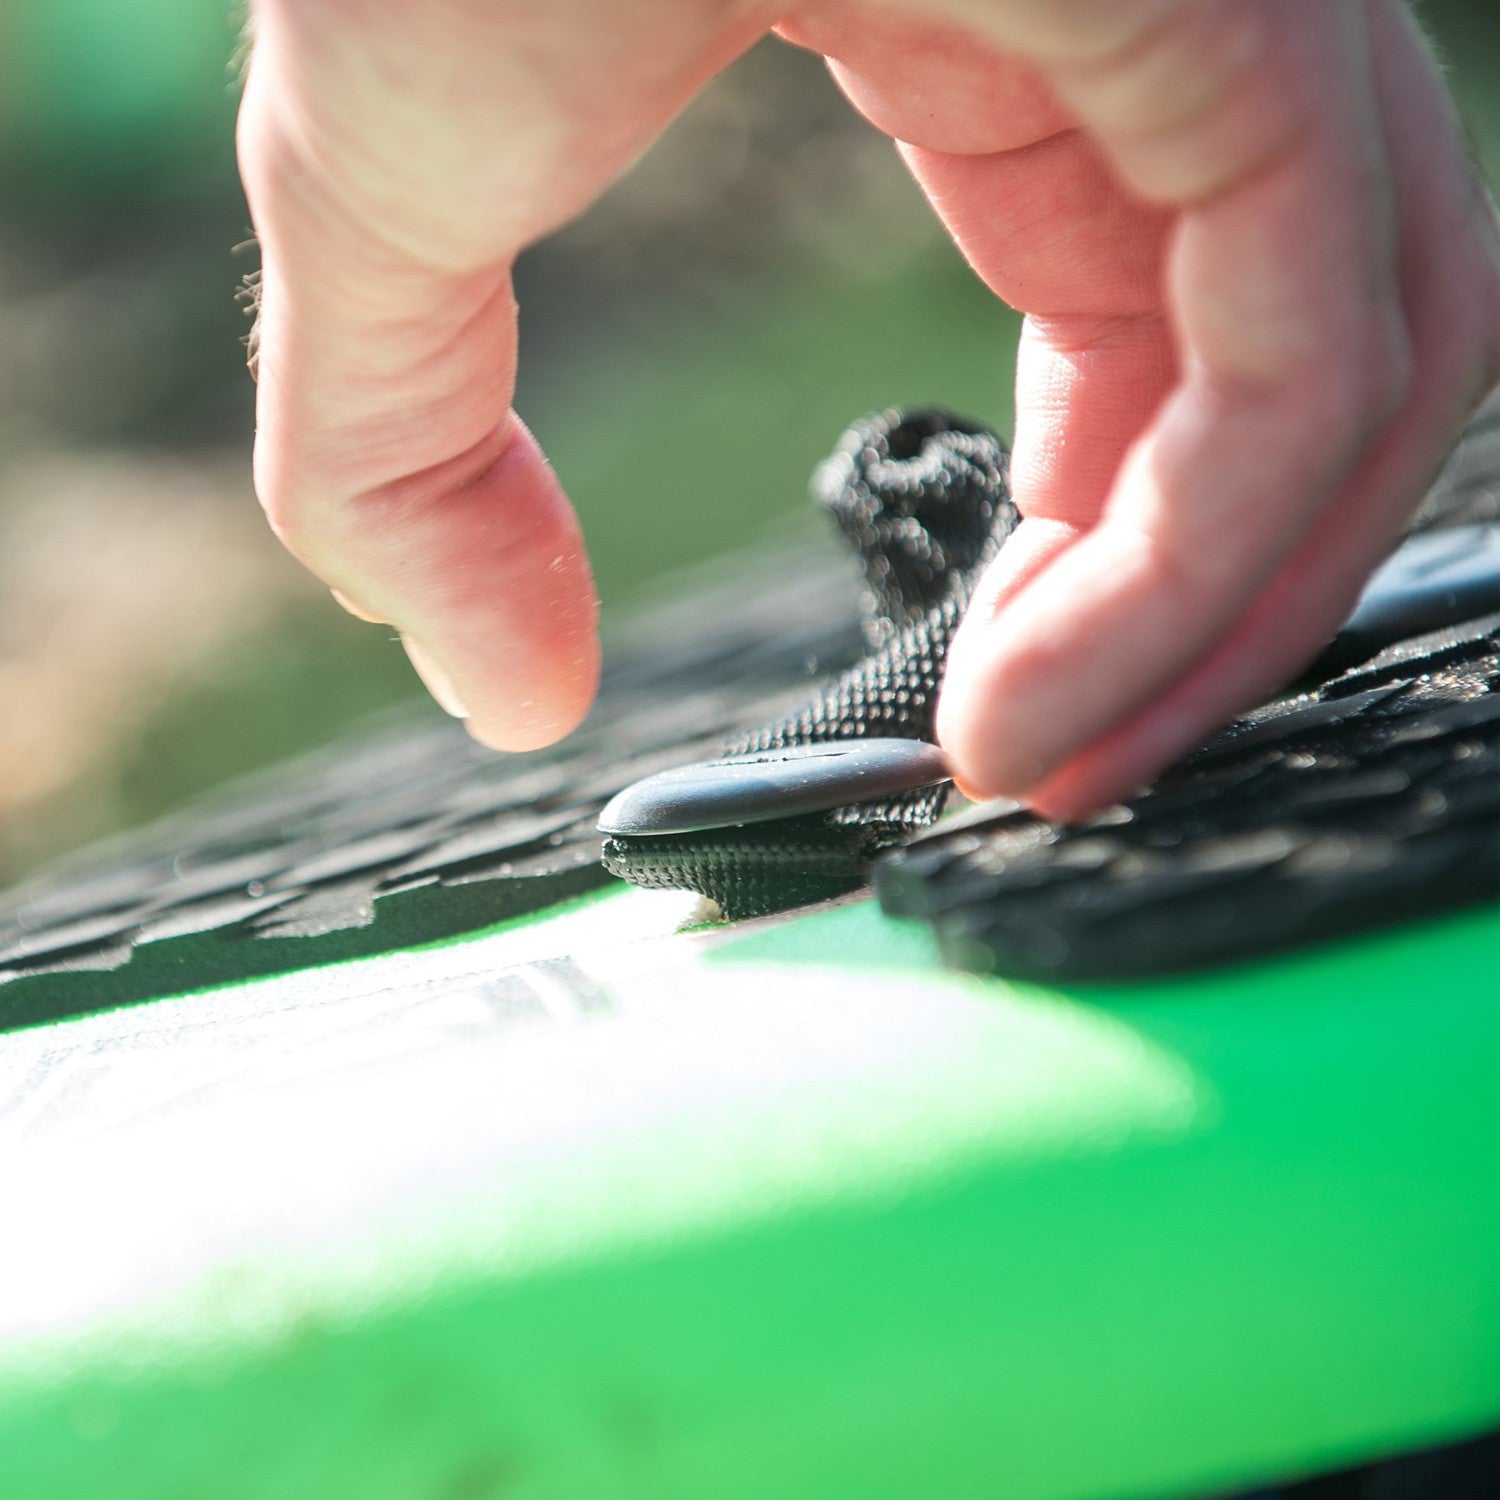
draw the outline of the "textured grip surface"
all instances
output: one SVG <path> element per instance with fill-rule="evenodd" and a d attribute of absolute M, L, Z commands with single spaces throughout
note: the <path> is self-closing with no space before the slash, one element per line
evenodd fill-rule
<path fill-rule="evenodd" d="M 801 742 L 831 722 L 865 726 L 864 733 L 929 735 L 933 691 L 967 580 L 1010 524 L 1003 446 L 971 425 L 928 413 L 895 423 L 890 415 L 854 425 L 817 476 L 817 489 L 865 562 L 863 621 L 850 563 L 797 548 L 686 582 L 677 601 L 635 621 L 628 651 L 614 653 L 598 708 L 583 731 L 555 750 L 525 757 L 491 755 L 434 711 L 402 712 L 313 756 L 236 786 L 153 827 L 75 857 L 0 899 L 0 1027 L 10 1027 L 254 974 L 282 971 L 472 931 L 605 883 L 595 822 L 602 805 L 624 786 L 655 771 L 758 745 Z M 705 881 L 735 864 L 733 884 L 789 906 L 863 881 L 870 855 L 928 823 L 940 798 L 921 792 L 897 808 L 852 808 L 768 840 L 763 834 L 708 851 Z M 1426 818 L 1424 838 L 1393 842 L 1380 921 L 1435 900 L 1467 899 L 1489 887 L 1484 858 L 1435 884 L 1415 853 L 1471 825 L 1480 844 L 1494 832 L 1425 779 L 1490 763 L 1493 730 L 1480 725 L 1452 740 L 1463 754 L 1444 770 L 1414 758 L 1398 767 Z M 1422 507 L 1418 528 L 1500 520 L 1500 395 L 1477 415 Z M 1407 804 L 1364 774 L 1360 739 L 1313 776 L 1285 777 L 1277 795 L 1319 796 L 1327 828 L 1346 814 L 1368 832 Z M 1396 715 L 1418 736 L 1437 723 L 1443 654 L 1408 670 L 1412 683 L 1331 735 L 1355 735 Z M 912 862 L 900 876 L 904 908 L 931 909 L 948 934 L 986 887 L 922 875 Z M 1082 856 L 1076 836 L 1048 842 L 1042 827 L 987 811 L 1006 850 L 1021 836 L 1056 850 L 1057 873 Z M 1204 797 L 1197 813 L 1205 827 L 1256 808 L 1271 822 L 1289 815 L 1270 794 L 1241 804 Z M 1469 643 L 1464 693 L 1475 714 L 1498 685 L 1477 641 Z M 1151 884 L 1122 853 L 1109 890 L 1146 893 Z M 948 952 L 961 962 L 1002 962 L 957 939 Z M 1242 952 L 1274 937 L 1253 924 L 1243 927 Z M 1193 943 L 1157 950 L 1163 962 L 1185 961 Z M 1246 876 L 1241 894 L 1271 890 Z"/>

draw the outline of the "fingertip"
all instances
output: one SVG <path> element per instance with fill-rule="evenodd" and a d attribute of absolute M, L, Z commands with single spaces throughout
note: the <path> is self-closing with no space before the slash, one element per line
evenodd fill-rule
<path fill-rule="evenodd" d="M 1009 690 L 1005 672 L 1017 634 L 1011 622 L 1014 603 L 1078 540 L 1078 526 L 1046 518 L 1024 519 L 982 577 L 951 646 L 935 715 L 936 737 L 954 764 L 958 786 L 975 801 L 1001 797 L 1020 799 L 1050 769 L 1045 758 L 1026 750 L 1027 697 Z"/>
<path fill-rule="evenodd" d="M 956 640 L 934 721 L 938 740 L 954 768 L 954 780 L 964 795 L 977 802 L 1002 797 L 1025 800 L 1026 789 L 1042 777 L 1047 767 L 1027 753 L 1009 705 L 989 689 L 981 671 L 975 670 Z"/>
<path fill-rule="evenodd" d="M 600 673 L 597 595 L 578 519 L 539 445 L 521 420 L 512 417 L 509 440 L 485 481 L 501 498 L 494 506 L 518 522 L 521 535 L 509 534 L 478 582 L 488 608 L 470 607 L 456 618 L 462 635 L 451 658 L 458 695 L 469 708 L 468 729 L 478 741 L 498 750 L 518 752 L 544 748 L 567 736 L 585 720 L 597 692 Z"/>
<path fill-rule="evenodd" d="M 1086 754 L 1036 786 L 1025 800 L 1035 815 L 1048 821 L 1065 824 L 1078 824 L 1087 821 L 1111 807 L 1131 800 L 1145 789 L 1138 781 L 1126 775 L 1100 775 L 1095 768 L 1085 766 L 1090 757 Z"/>
<path fill-rule="evenodd" d="M 997 706 L 971 706 L 959 697 L 948 718 L 940 718 L 939 739 L 954 765 L 954 782 L 965 797 L 977 802 L 1005 799 L 1021 803 L 1042 820 L 1070 824 L 1081 823 L 1111 805 L 1127 799 L 1143 789 L 1141 757 L 1122 763 L 1099 745 L 1091 746 L 1057 766 L 1025 752 L 1018 731 L 1013 732 Z"/>
<path fill-rule="evenodd" d="M 486 745 L 509 752 L 539 749 L 566 736 L 585 719 L 596 692 L 600 669 L 597 598 L 579 523 L 549 464 L 528 430 L 513 417 L 497 429 L 495 450 L 361 501 L 357 527 L 349 524 L 342 533 L 341 579 L 361 615 L 394 622 L 416 672 L 439 705 Z"/>
<path fill-rule="evenodd" d="M 596 695 L 601 666 L 596 639 L 581 643 L 562 669 L 546 677 L 530 673 L 508 684 L 487 684 L 483 698 L 473 699 L 473 711 L 464 716 L 466 729 L 476 741 L 500 752 L 521 753 L 545 748 L 567 737 L 586 720 Z"/>

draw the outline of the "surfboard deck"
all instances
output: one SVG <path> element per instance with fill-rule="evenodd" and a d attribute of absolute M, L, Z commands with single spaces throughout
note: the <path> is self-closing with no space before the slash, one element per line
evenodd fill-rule
<path fill-rule="evenodd" d="M 728 929 L 676 930 L 683 904 L 661 894 L 612 890 L 452 943 L 202 991 L 13 1034 L 4 1048 L 0 1160 L 0 1492 L 10 1496 L 618 1496 L 1164 1496 L 1215 1492 L 1465 1435 L 1500 1413 L 1500 1017 L 1495 982 L 1500 913 L 1474 912 L 1199 978 L 1066 989 L 960 975 L 942 967 L 927 928 L 883 916 L 867 897 Z"/>
<path fill-rule="evenodd" d="M 1476 1434 L 1500 1422 L 1500 911 L 1477 905 L 1313 936 L 1296 949 L 1126 980 L 975 972 L 974 953 L 1034 955 L 1012 910 L 997 927 L 987 844 L 943 829 L 899 860 L 931 899 L 852 897 L 739 924 L 696 924 L 693 898 L 606 883 L 590 817 L 626 780 L 712 749 L 826 672 L 856 636 L 846 574 L 776 559 L 704 628 L 702 595 L 652 617 L 609 679 L 600 715 L 571 747 L 520 766 L 477 753 L 451 724 L 395 725 L 77 861 L 14 895 L 0 912 L 0 1488 L 4 1500 L 328 1500 L 554 1500 L 983 1497 L 1028 1500 L 1155 1500 L 1243 1491 Z M 1460 455 L 1449 492 L 1489 516 L 1500 481 Z M 1169 925 L 1175 888 L 1161 883 L 1151 920 Z M 972 837 L 1012 838 L 1005 816 Z"/>

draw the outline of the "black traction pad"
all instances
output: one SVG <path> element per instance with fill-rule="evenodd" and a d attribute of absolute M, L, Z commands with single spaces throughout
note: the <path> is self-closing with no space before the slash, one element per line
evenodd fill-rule
<path fill-rule="evenodd" d="M 0 1030 L 206 986 L 450 938 L 537 910 L 611 882 L 600 862 L 599 810 L 616 792 L 644 775 L 708 756 L 805 698 L 809 689 L 862 654 L 853 564 L 814 543 L 696 576 L 681 600 L 641 616 L 608 668 L 599 703 L 584 728 L 554 750 L 523 756 L 488 752 L 427 703 L 406 707 L 312 755 L 246 780 L 147 829 L 71 858 L 0 899 Z"/>
<path fill-rule="evenodd" d="M 605 884 L 595 823 L 601 805 L 626 785 L 655 771 L 711 757 L 807 701 L 808 691 L 863 656 L 854 565 L 811 542 L 689 579 L 672 605 L 641 617 L 608 668 L 598 708 L 582 731 L 556 750 L 523 757 L 488 753 L 433 710 L 413 709 L 124 838 L 78 855 L 0 899 L 0 1030 L 128 1002 L 458 936 Z M 1233 956 L 1481 898 L 1493 888 L 1500 827 L 1496 820 L 1496 648 L 1493 621 L 1408 643 L 1303 697 L 1259 711 L 1183 763 L 1129 810 L 1068 831 L 1010 810 L 975 809 L 894 858 L 879 883 L 890 908 L 931 917 L 956 963 L 1051 975 L 1141 972 Z M 1493 401 L 1472 425 L 1425 506 L 1419 526 L 1500 520 L 1500 401 Z M 1046 908 L 1056 913 L 1041 943 L 1016 936 Z"/>
<path fill-rule="evenodd" d="M 876 888 L 887 913 L 925 918 L 935 925 L 946 961 L 968 969 L 1048 980 L 1119 979 L 1242 958 L 1500 896 L 1500 618 L 1499 614 L 1403 642 L 1307 695 L 1286 699 L 1251 714 L 1173 767 L 1139 798 L 1074 827 L 1042 821 L 1010 804 L 979 807 L 926 833 L 876 867 Z"/>

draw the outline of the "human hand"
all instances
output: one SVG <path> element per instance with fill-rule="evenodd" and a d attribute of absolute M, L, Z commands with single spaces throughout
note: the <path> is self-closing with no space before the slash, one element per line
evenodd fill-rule
<path fill-rule="evenodd" d="M 586 713 L 597 678 L 594 595 L 575 519 L 546 461 L 509 409 L 517 358 L 510 272 L 516 253 L 587 206 L 703 83 L 770 28 L 825 54 L 853 103 L 893 138 L 957 242 L 991 289 L 1027 314 L 1018 373 L 1014 487 L 1025 520 L 982 585 L 951 655 L 937 728 L 968 790 L 1023 797 L 1050 815 L 1075 816 L 1133 788 L 1223 720 L 1277 688 L 1329 637 L 1410 513 L 1461 422 L 1500 375 L 1500 259 L 1494 217 L 1467 161 L 1439 79 L 1401 0 L 932 0 L 914 3 L 568 0 L 260 0 L 240 130 L 242 170 L 263 253 L 256 485 L 278 535 L 358 614 L 397 625 L 429 687 L 489 745 L 526 750 L 562 736 Z"/>

